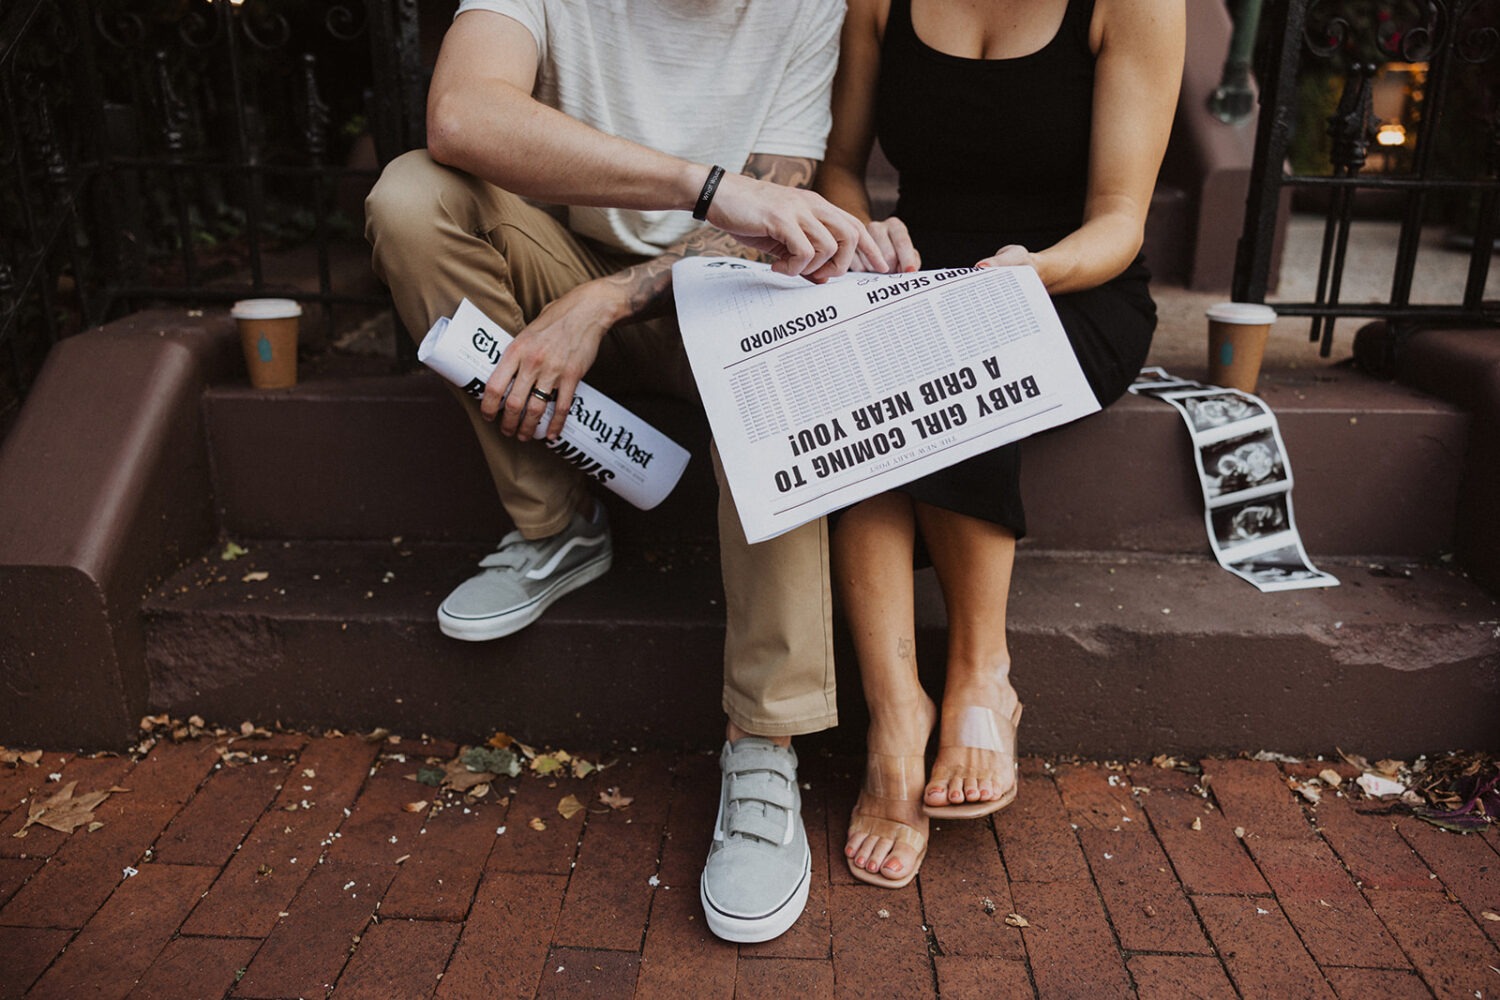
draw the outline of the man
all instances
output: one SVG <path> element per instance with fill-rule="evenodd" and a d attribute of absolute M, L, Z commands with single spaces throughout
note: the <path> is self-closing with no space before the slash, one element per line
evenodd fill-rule
<path fill-rule="evenodd" d="M 614 0 L 464 0 L 441 48 L 428 99 L 428 147 L 390 163 L 366 204 L 375 269 L 390 286 L 404 324 L 418 337 L 466 296 L 515 337 L 478 401 L 465 400 L 503 504 L 517 528 L 438 609 L 442 630 L 461 639 L 506 636 L 536 619 L 554 599 L 607 571 L 611 559 L 608 526 L 580 477 L 534 439 L 559 435 L 579 379 L 650 378 L 695 399 L 679 336 L 670 320 L 640 323 L 669 304 L 671 262 L 692 254 L 768 253 L 781 272 L 820 281 L 846 271 L 858 252 L 875 262 L 882 256 L 857 220 L 805 189 L 824 150 L 842 0 Z M 836 724 L 825 525 L 819 522 L 755 546 L 748 545 L 715 455 L 727 614 L 724 703 L 727 715 L 720 811 L 700 888 L 709 928 L 730 941 L 765 941 L 787 930 L 805 905 L 810 867 L 790 738 Z M 532 202 L 569 206 L 563 222 Z M 549 402 L 557 404 L 549 424 L 540 423 Z"/>

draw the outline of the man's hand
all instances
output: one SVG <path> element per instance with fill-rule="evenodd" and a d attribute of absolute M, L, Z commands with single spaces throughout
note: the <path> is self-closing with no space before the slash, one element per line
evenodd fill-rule
<path fill-rule="evenodd" d="M 556 440 L 561 433 L 579 382 L 595 361 L 602 338 L 624 312 L 620 287 L 600 278 L 581 284 L 547 305 L 535 320 L 518 333 L 487 382 L 480 408 L 487 421 L 500 417 L 500 432 L 523 441 L 543 436 Z M 555 393 L 555 409 L 547 425 L 539 423 L 549 402 L 540 397 Z"/>
<path fill-rule="evenodd" d="M 786 275 L 799 275 L 819 283 L 848 272 L 859 254 L 865 261 L 885 264 L 886 255 L 858 219 L 809 190 L 759 180 L 742 174 L 725 174 L 708 212 L 708 221 L 751 248 L 774 257 L 773 270 Z"/>

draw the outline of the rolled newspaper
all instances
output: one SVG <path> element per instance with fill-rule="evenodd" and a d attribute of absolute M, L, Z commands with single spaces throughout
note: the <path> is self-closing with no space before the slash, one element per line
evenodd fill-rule
<path fill-rule="evenodd" d="M 542 443 L 565 461 L 639 508 L 647 511 L 660 503 L 678 483 L 690 453 L 619 403 L 584 383 L 578 384 L 563 431 L 556 441 L 542 439 Z M 438 318 L 417 349 L 419 361 L 476 399 L 482 397 L 485 384 L 513 337 L 465 298 L 451 317 Z M 544 416 L 549 421 L 554 407 L 549 404 Z"/>

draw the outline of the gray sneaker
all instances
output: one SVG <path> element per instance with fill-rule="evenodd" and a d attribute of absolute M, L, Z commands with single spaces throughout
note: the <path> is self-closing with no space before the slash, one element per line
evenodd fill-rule
<path fill-rule="evenodd" d="M 810 853 L 800 812 L 800 793 L 796 779 L 796 752 L 759 737 L 747 737 L 725 745 L 721 754 L 722 783 L 720 804 L 711 847 L 700 884 L 700 895 L 709 929 L 725 941 L 760 942 L 777 937 L 791 927 L 806 906 L 810 881 Z"/>
<path fill-rule="evenodd" d="M 453 638 L 475 641 L 488 640 L 513 634 L 536 620 L 557 598 L 605 574 L 612 565 L 611 536 L 603 507 L 598 505 L 593 521 L 576 512 L 564 530 L 547 538 L 527 541 L 518 530 L 507 534 L 496 551 L 479 562 L 482 572 L 459 585 L 440 605 L 437 616 L 441 632 Z"/>

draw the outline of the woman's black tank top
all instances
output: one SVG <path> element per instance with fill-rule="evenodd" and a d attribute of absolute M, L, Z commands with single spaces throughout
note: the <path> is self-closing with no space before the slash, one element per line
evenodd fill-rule
<path fill-rule="evenodd" d="M 901 175 L 897 213 L 911 228 L 925 254 L 923 267 L 969 265 L 1011 242 L 1036 250 L 1052 244 L 1081 225 L 1087 184 L 1095 61 L 1088 42 L 1094 0 L 1069 0 L 1062 23 L 1051 41 L 1037 52 L 1011 59 L 969 59 L 946 54 L 927 46 L 913 30 L 909 0 L 892 0 L 883 41 L 876 109 L 876 131 L 883 150 Z M 931 251 L 956 259 L 928 260 Z"/>

